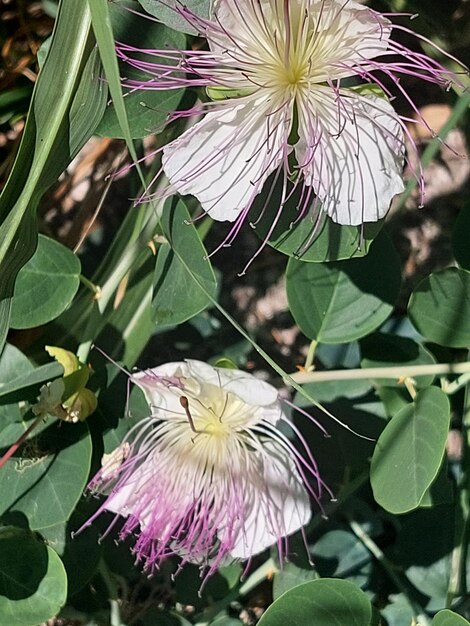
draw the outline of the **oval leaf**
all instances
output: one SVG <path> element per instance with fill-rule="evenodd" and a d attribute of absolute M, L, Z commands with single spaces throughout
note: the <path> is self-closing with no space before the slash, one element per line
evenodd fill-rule
<path fill-rule="evenodd" d="M 30 626 L 41 623 L 55 616 L 65 603 L 67 595 L 67 579 L 65 570 L 60 559 L 52 549 L 39 542 L 29 531 L 9 526 L 0 529 L 0 626 Z"/>
<path fill-rule="evenodd" d="M 78 257 L 70 250 L 61 244 L 43 235 L 39 235 L 38 246 L 34 255 L 19 272 L 15 286 L 12 306 L 11 327 L 19 329 L 30 328 L 44 324 L 54 319 L 64 311 L 70 303 L 78 290 L 81 267 Z"/>
<path fill-rule="evenodd" d="M 35 530 L 55 525 L 68 520 L 86 485 L 91 461 L 91 439 L 85 424 L 77 424 L 71 425 L 61 422 L 60 426 L 55 423 L 36 439 L 27 442 L 22 449 L 21 456 L 11 458 L 0 471 L 0 516 L 9 513 L 21 513 L 27 517 L 30 529 Z"/>
<path fill-rule="evenodd" d="M 311 339 L 324 343 L 342 343 L 365 336 L 376 328 L 390 315 L 399 292 L 401 277 L 400 264 L 396 253 L 389 239 L 382 233 L 374 243 L 368 255 L 364 258 L 327 264 L 314 264 L 290 259 L 287 268 L 287 292 L 290 309 L 295 320 L 304 334 Z"/>
<path fill-rule="evenodd" d="M 158 251 L 154 277 L 154 286 L 152 306 L 154 321 L 160 325 L 174 325 L 179 324 L 198 314 L 209 305 L 210 301 L 192 276 L 196 276 L 198 281 L 203 285 L 206 291 L 215 297 L 217 285 L 214 273 L 210 264 L 206 257 L 206 252 L 195 228 L 190 222 L 190 216 L 186 207 L 182 201 L 173 198 L 165 203 L 161 220 L 163 233 L 169 243 L 161 244 Z"/>
<path fill-rule="evenodd" d="M 371 618 L 371 606 L 367 597 L 360 589 L 350 582 L 336 579 L 323 578 L 318 580 L 307 582 L 287 591 L 267 609 L 259 622 L 259 626 L 369 626 Z"/>
<path fill-rule="evenodd" d="M 386 510 L 393 513 L 405 513 L 418 507 L 427 490 L 436 477 L 443 459 L 450 418 L 450 406 L 446 395 L 436 387 L 430 387 L 418 392 L 414 401 L 399 411 L 390 421 L 378 439 L 371 463 L 371 483 L 376 501 Z"/>
<path fill-rule="evenodd" d="M 461 616 L 447 609 L 437 612 L 433 619 L 432 626 L 470 626 L 469 622 Z"/>
<path fill-rule="evenodd" d="M 408 311 L 411 320 L 417 329 L 429 340 L 442 345 L 456 348 L 470 346 L 470 272 L 455 268 L 449 268 L 432 274 L 421 282 L 413 293 L 409 304 Z"/>

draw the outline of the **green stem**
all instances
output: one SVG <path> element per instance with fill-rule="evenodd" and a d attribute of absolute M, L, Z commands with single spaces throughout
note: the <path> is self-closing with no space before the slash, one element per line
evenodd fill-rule
<path fill-rule="evenodd" d="M 464 373 L 451 383 L 447 383 L 444 390 L 447 395 L 453 395 L 463 387 L 467 385 L 470 381 L 470 373 Z"/>
<path fill-rule="evenodd" d="M 315 371 L 309 372 L 304 371 L 291 374 L 290 378 L 299 384 L 344 380 L 370 379 L 379 378 L 398 379 L 406 377 L 415 377 L 433 375 L 445 375 L 470 374 L 470 361 L 460 363 L 450 363 L 423 365 L 380 367 L 370 368 L 362 368 L 343 370 Z"/>
<path fill-rule="evenodd" d="M 111 626 L 125 626 L 120 615 L 120 608 L 118 588 L 108 567 L 104 559 L 101 559 L 98 568 L 99 573 L 108 591 L 108 595 L 110 604 L 110 622 Z"/>
<path fill-rule="evenodd" d="M 82 274 L 80 274 L 79 279 L 82 284 L 93 293 L 96 299 L 100 299 L 99 298 L 101 291 L 101 290 L 100 286 L 96 285 Z"/>
<path fill-rule="evenodd" d="M 309 347 L 306 359 L 304 366 L 305 372 L 309 372 L 313 369 L 313 365 L 316 349 L 318 345 L 318 343 L 316 340 L 312 340 Z"/>
<path fill-rule="evenodd" d="M 467 582 L 466 569 L 468 550 L 468 544 L 470 536 L 470 390 L 467 385 L 464 398 L 462 420 L 462 441 L 463 445 L 462 458 L 462 473 L 458 485 L 458 505 L 455 512 L 460 514 L 460 518 L 456 517 L 455 524 L 455 541 L 451 561 L 451 569 L 446 603 L 446 607 L 451 607 L 454 599 L 467 593 Z"/>

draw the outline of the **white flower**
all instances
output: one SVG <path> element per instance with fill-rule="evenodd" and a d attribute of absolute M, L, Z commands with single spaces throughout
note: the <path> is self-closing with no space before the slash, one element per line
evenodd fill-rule
<path fill-rule="evenodd" d="M 165 60 L 153 64 L 135 57 L 136 48 L 118 44 L 118 53 L 123 59 L 153 76 L 148 82 L 128 81 L 130 87 L 146 89 L 167 89 L 185 86 L 205 87 L 214 101 L 201 106 L 206 116 L 163 149 L 162 162 L 165 173 L 178 193 L 195 195 L 205 211 L 214 219 L 236 221 L 228 238 L 235 234 L 271 173 L 283 189 L 277 217 L 296 188 L 300 191 L 299 214 L 321 207 L 338 224 L 355 225 L 378 220 L 386 214 L 392 198 L 404 189 L 402 178 L 405 123 L 389 104 L 390 84 L 407 99 L 413 109 L 418 110 L 400 83 L 400 75 L 409 75 L 445 86 L 449 83 L 451 73 L 429 57 L 407 49 L 390 38 L 392 28 L 407 29 L 392 24 L 387 17 L 352 0 L 215 0 L 212 19 L 204 21 L 182 6 L 177 10 L 207 39 L 209 50 L 173 51 L 145 51 Z M 268 188 L 266 203 L 272 202 Z"/>
<path fill-rule="evenodd" d="M 105 509 L 127 517 L 120 532 L 121 537 L 138 534 L 134 550 L 150 572 L 166 557 L 176 554 L 182 557 L 182 562 L 198 563 L 209 577 L 220 564 L 231 558 L 247 559 L 276 542 L 282 555 L 285 548 L 283 538 L 300 529 L 309 522 L 311 515 L 309 494 L 318 500 L 323 487 L 312 454 L 304 447 L 301 453 L 278 428 L 281 422 L 290 423 L 283 411 L 275 388 L 242 371 L 216 368 L 201 362 L 192 360 L 164 365 L 132 375 L 131 379 L 143 390 L 153 415 L 138 424 L 93 480 L 91 488 L 108 494 L 106 500 L 87 525 Z M 313 477 L 315 489 L 308 483 Z"/>

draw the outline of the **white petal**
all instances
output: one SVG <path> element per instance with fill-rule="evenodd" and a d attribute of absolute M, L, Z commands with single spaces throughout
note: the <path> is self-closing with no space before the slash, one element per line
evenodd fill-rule
<path fill-rule="evenodd" d="M 138 466 L 128 478 L 125 484 L 121 484 L 118 489 L 107 498 L 106 505 L 106 509 L 110 511 L 121 515 L 125 517 L 131 514 L 136 513 L 143 489 L 145 492 L 145 485 L 151 482 L 153 471 L 152 464 Z"/>
<path fill-rule="evenodd" d="M 274 425 L 279 421 L 283 414 L 277 389 L 268 383 L 259 379 L 244 371 L 235 369 L 216 368 L 206 363 L 195 360 L 188 360 L 184 362 L 168 363 L 154 368 L 135 373 L 131 376 L 132 381 L 143 390 L 145 397 L 151 408 L 152 415 L 162 419 L 180 418 L 185 413 L 180 403 L 180 396 L 188 393 L 193 397 L 202 396 L 211 404 L 210 398 L 214 391 L 214 386 L 223 393 L 230 393 L 236 396 L 243 402 L 253 407 L 253 416 L 252 425 L 258 422 L 262 419 Z M 178 383 L 182 391 L 178 392 Z M 175 385 L 170 385 L 173 379 Z"/>
<path fill-rule="evenodd" d="M 278 403 L 278 392 L 276 388 L 269 384 L 242 370 L 221 368 L 215 368 L 201 361 L 190 360 L 186 361 L 189 367 L 191 376 L 203 382 L 218 386 L 226 392 L 230 392 L 239 397 L 242 401 L 255 406 L 267 406 L 273 404 Z"/>
<path fill-rule="evenodd" d="M 373 96 L 367 98 L 351 92 L 341 91 L 339 95 L 323 87 L 317 87 L 314 100 L 300 102 L 299 110 L 299 141 L 295 147 L 297 160 L 303 172 L 306 185 L 313 187 L 323 205 L 323 209 L 335 222 L 345 225 L 358 225 L 365 222 L 376 222 L 387 213 L 393 197 L 404 190 L 402 173 L 404 156 L 404 138 L 398 117 L 389 103 L 383 99 Z"/>
<path fill-rule="evenodd" d="M 225 103 L 222 109 L 207 113 L 203 119 L 164 148 L 162 159 L 163 169 L 172 184 L 179 193 L 195 195 L 205 210 L 213 219 L 234 221 L 244 209 L 248 208 L 271 172 L 277 168 L 288 149 L 287 140 L 291 123 L 291 106 L 280 106 L 273 101 L 270 96 L 261 98 L 253 96 Z"/>
<path fill-rule="evenodd" d="M 230 554 L 237 558 L 246 559 L 260 552 L 280 539 L 293 533 L 308 523 L 311 517 L 311 510 L 308 494 L 288 452 L 277 443 L 271 441 L 264 444 L 264 448 L 266 452 L 264 463 L 264 471 L 257 481 L 246 485 L 245 490 L 246 516 Z"/>
<path fill-rule="evenodd" d="M 132 374 L 131 378 L 132 382 L 140 387 L 144 393 L 146 399 L 151 408 L 153 415 L 169 419 L 175 414 L 182 415 L 182 408 L 179 400 L 180 394 L 176 392 L 179 378 L 188 376 L 188 370 L 185 362 L 172 362 L 161 365 L 155 368 L 143 370 Z M 170 386 L 173 381 L 175 386 Z"/>
<path fill-rule="evenodd" d="M 381 55 L 387 50 L 391 29 L 391 23 L 387 18 L 365 6 L 351 0 L 347 1 L 341 0 L 309 0 L 311 18 L 315 26 L 315 44 L 313 50 L 312 61 L 313 65 L 319 65 L 329 69 L 329 75 L 337 78 L 351 74 L 346 70 L 331 73 L 331 66 L 341 67 L 345 65 L 351 67 L 357 64 L 363 64 L 364 60 L 371 59 Z"/>

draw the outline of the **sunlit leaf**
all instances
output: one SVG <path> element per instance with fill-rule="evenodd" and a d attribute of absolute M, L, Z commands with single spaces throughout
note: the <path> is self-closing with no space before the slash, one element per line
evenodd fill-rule
<path fill-rule="evenodd" d="M 259 622 L 259 626 L 311 626 L 315 624 L 323 626 L 369 626 L 371 617 L 371 605 L 366 595 L 352 583 L 342 580 L 325 578 L 304 583 L 289 590 L 277 599 L 266 611 Z"/>
<path fill-rule="evenodd" d="M 62 313 L 70 303 L 78 290 L 81 267 L 78 257 L 70 250 L 61 244 L 43 235 L 39 235 L 38 246 L 32 258 L 23 266 L 19 273 L 16 281 L 12 303 L 11 324 L 13 328 L 29 328 L 47 323 Z"/>

